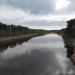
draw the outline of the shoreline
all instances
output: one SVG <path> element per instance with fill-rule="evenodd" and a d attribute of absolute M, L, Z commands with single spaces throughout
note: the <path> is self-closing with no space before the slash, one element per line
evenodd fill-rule
<path fill-rule="evenodd" d="M 17 36 L 9 37 L 1 37 L 0 40 L 0 46 L 13 43 L 16 42 L 28 39 L 34 37 L 42 35 L 43 35 L 45 34 L 34 33 L 32 34 L 26 34 Z"/>
<path fill-rule="evenodd" d="M 67 49 L 67 57 L 69 57 L 71 61 L 75 64 L 75 39 L 74 38 L 70 38 L 65 35 L 65 30 L 63 29 L 61 30 L 52 30 L 47 32 L 39 33 L 26 34 L 17 36 L 9 37 L 0 37 L 0 46 L 2 46 L 10 44 L 17 42 L 23 41 L 33 38 L 31 37 L 36 37 L 41 36 L 47 34 L 55 33 L 56 34 L 61 35 L 64 41 L 65 46 Z"/>
<path fill-rule="evenodd" d="M 56 34 L 61 35 L 61 32 L 63 31 L 59 30 L 49 30 L 51 31 L 46 31 L 41 33 L 37 33 L 25 34 L 16 36 L 12 36 L 8 37 L 9 36 L 5 37 L 0 37 L 0 46 L 13 43 L 16 42 L 23 41 L 30 38 L 40 36 L 47 34 L 55 33 Z"/>

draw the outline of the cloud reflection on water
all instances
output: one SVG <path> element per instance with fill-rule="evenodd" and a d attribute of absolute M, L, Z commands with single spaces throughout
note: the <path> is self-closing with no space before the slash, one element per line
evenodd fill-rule
<path fill-rule="evenodd" d="M 69 73 L 73 74 L 73 66 L 71 62 L 66 56 L 66 48 L 64 48 L 64 45 L 62 37 L 55 34 L 49 34 L 49 35 L 37 37 L 30 40 L 29 41 L 17 46 L 13 48 L 9 48 L 3 52 L 1 53 L 0 54 L 0 64 L 2 71 L 1 69 L 0 73 L 4 75 L 6 73 L 7 75 L 10 75 L 14 73 L 14 75 L 22 75 L 22 72 L 25 75 L 61 75 L 61 74 L 63 75 L 67 73 L 67 74 Z M 4 73 L 2 72 L 6 72 Z"/>

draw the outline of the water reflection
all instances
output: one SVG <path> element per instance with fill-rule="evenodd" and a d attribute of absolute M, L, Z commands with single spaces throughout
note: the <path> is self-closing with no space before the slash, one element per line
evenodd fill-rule
<path fill-rule="evenodd" d="M 0 53 L 0 74 L 3 75 L 70 75 L 74 74 L 74 68 L 71 62 L 66 56 L 67 55 L 66 52 L 66 48 L 64 48 L 64 45 L 62 37 L 55 34 L 49 34 L 51 35 L 42 36 L 34 38 L 33 38 L 27 42 L 22 43 L 24 44 L 18 45 L 13 48 L 7 47 L 9 48 L 4 51 Z"/>
<path fill-rule="evenodd" d="M 26 38 L 22 40 L 16 41 L 12 42 L 14 43 L 9 43 L 4 45 L 0 45 L 0 52 L 1 52 L 9 48 L 13 48 L 17 46 L 17 45 L 21 45 L 22 43 L 27 42 L 32 38 L 34 37 L 28 37 L 30 38 Z"/>
<path fill-rule="evenodd" d="M 68 54 L 67 55 L 75 65 L 75 54 L 74 56 L 75 50 L 75 39 L 67 36 L 67 35 L 64 36 L 62 36 L 64 40 L 65 46 L 67 48 L 67 52 Z"/>

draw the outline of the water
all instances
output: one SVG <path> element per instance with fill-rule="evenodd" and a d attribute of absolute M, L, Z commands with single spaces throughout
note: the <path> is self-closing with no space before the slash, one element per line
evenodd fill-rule
<path fill-rule="evenodd" d="M 67 55 L 67 50 L 64 46 L 64 43 L 62 37 L 56 34 L 48 34 L 48 35 L 36 37 L 29 40 L 25 42 L 9 46 L 4 48 L 3 51 L 0 52 L 0 74 L 3 75 L 75 75 L 74 70 L 74 66 L 70 60 L 66 57 Z"/>

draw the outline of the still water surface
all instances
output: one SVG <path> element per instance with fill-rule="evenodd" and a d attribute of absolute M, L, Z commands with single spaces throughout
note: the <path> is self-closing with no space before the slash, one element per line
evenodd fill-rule
<path fill-rule="evenodd" d="M 16 47 L 9 47 L 4 50 L 5 51 L 0 52 L 0 74 L 3 75 L 75 75 L 74 70 L 74 66 L 71 61 L 67 58 L 67 50 L 64 46 L 64 43 L 62 37 L 56 34 L 47 34 L 49 35 L 41 36 L 33 38 L 26 42 L 24 42 L 15 46 Z"/>

